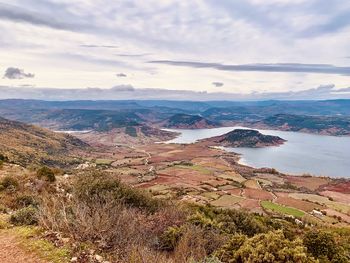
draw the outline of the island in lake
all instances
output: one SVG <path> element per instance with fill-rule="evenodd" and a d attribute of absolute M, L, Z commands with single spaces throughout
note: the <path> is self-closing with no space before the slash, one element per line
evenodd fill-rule
<path fill-rule="evenodd" d="M 214 144 L 215 145 L 227 147 L 245 147 L 256 148 L 272 146 L 277 146 L 282 144 L 287 141 L 277 136 L 265 135 L 256 130 L 244 129 L 236 129 L 220 136 L 217 136 L 202 140 L 202 141 Z"/>

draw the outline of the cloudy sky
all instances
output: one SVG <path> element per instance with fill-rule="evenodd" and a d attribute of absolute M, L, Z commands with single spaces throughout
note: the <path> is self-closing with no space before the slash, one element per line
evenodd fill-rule
<path fill-rule="evenodd" d="M 18 91 L 44 91 L 48 89 L 110 89 L 116 91 L 119 86 L 123 92 L 131 93 L 137 90 L 155 92 L 159 90 L 183 90 L 197 94 L 215 93 L 220 94 L 230 93 L 259 98 L 261 94 L 293 94 L 313 96 L 320 91 L 325 96 L 350 97 L 350 1 L 338 0 L 181 0 L 117 0 L 0 0 L 0 74 L 1 97 L 7 96 L 3 92 Z M 127 91 L 122 87 L 131 87 Z"/>

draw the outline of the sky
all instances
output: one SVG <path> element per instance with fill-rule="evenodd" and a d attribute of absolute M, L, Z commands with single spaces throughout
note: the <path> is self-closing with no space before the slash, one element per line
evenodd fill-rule
<path fill-rule="evenodd" d="M 0 0 L 0 89 L 0 98 L 24 97 L 28 98 L 69 99 L 90 98 L 105 99 L 131 98 L 218 99 L 307 99 L 350 98 L 350 1 L 334 0 L 156 0 Z"/>

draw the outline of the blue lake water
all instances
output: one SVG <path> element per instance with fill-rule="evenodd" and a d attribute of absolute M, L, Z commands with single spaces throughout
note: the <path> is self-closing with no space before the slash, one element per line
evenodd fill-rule
<path fill-rule="evenodd" d="M 256 148 L 225 148 L 225 150 L 242 154 L 240 163 L 259 168 L 264 167 L 274 168 L 282 172 L 292 174 L 303 174 L 308 173 L 314 175 L 318 175 L 336 177 L 346 177 L 350 178 L 350 137 L 340 137 L 309 134 L 298 132 L 291 132 L 271 130 L 258 130 L 264 134 L 278 136 L 286 140 L 285 144 L 276 147 Z M 221 127 L 223 128 L 189 130 L 185 129 L 170 129 L 174 131 L 181 133 L 178 137 L 167 143 L 192 143 L 198 140 L 224 134 L 235 129 L 245 127 Z"/>

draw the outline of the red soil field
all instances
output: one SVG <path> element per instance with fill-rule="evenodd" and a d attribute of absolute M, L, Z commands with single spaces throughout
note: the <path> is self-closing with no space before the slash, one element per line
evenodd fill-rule
<path fill-rule="evenodd" d="M 243 196 L 251 199 L 262 200 L 273 200 L 273 196 L 270 192 L 260 189 L 251 189 L 247 188 L 243 190 Z"/>
<path fill-rule="evenodd" d="M 277 203 L 291 207 L 293 207 L 299 209 L 303 211 L 309 212 L 317 208 L 322 209 L 323 207 L 319 205 L 309 202 L 288 197 L 278 197 L 276 201 Z"/>

